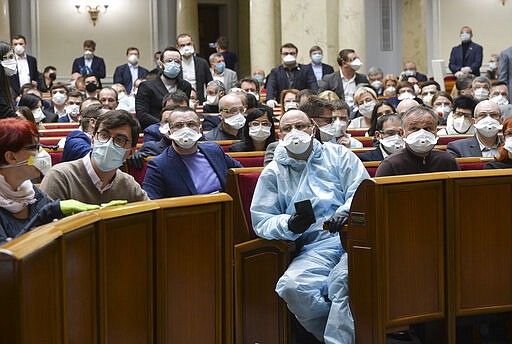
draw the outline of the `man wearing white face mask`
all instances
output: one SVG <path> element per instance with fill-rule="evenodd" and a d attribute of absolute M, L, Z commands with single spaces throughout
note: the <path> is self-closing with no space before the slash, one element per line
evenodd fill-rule
<path fill-rule="evenodd" d="M 396 93 L 396 97 L 388 98 L 387 101 L 392 104 L 396 109 L 400 103 L 405 100 L 415 100 L 419 104 L 423 104 L 423 100 L 416 96 L 415 88 L 410 82 L 406 81 L 400 81 L 397 85 Z"/>
<path fill-rule="evenodd" d="M 471 93 L 473 96 L 477 101 L 481 101 L 489 99 L 489 96 L 491 87 L 491 83 L 489 79 L 486 78 L 488 77 L 483 76 L 479 76 L 474 79 L 472 83 L 471 89 Z"/>
<path fill-rule="evenodd" d="M 205 102 L 205 89 L 208 82 L 213 80 L 208 63 L 205 59 L 195 55 L 195 50 L 194 43 L 191 36 L 186 33 L 184 33 L 177 36 L 176 41 L 176 45 L 182 57 L 183 79 L 189 82 L 196 91 L 200 103 Z"/>
<path fill-rule="evenodd" d="M 79 122 L 80 107 L 83 101 L 83 97 L 81 93 L 77 91 L 71 91 L 68 95 L 65 103 L 64 110 L 66 115 L 58 118 L 58 122 Z"/>
<path fill-rule="evenodd" d="M 406 111 L 403 120 L 405 148 L 398 152 L 385 158 L 379 166 L 376 172 L 376 177 L 409 174 L 459 170 L 459 167 L 454 158 L 444 151 L 438 151 L 433 149 L 437 142 L 437 114 L 429 107 L 420 105 L 413 107 Z"/>
<path fill-rule="evenodd" d="M 267 78 L 266 84 L 267 98 L 267 105 L 273 108 L 280 102 L 281 92 L 286 89 L 295 89 L 299 90 L 306 89 L 317 91 L 318 89 L 317 81 L 312 69 L 306 67 L 305 65 L 297 63 L 298 48 L 293 43 L 286 43 L 280 47 L 280 54 L 282 63 L 280 66 L 273 68 Z"/>
<path fill-rule="evenodd" d="M 92 141 L 92 151 L 83 158 L 73 161 L 57 164 L 46 174 L 41 183 L 41 188 L 53 199 L 74 199 L 86 203 L 99 205 L 115 200 L 125 200 L 129 202 L 134 202 L 148 200 L 149 198 L 132 176 L 119 170 L 126 158 L 132 154 L 135 148 L 140 128 L 136 119 L 129 113 L 123 110 L 113 110 L 100 115 L 95 126 Z"/>
<path fill-rule="evenodd" d="M 501 81 L 497 81 L 492 84 L 490 96 L 490 100 L 496 103 L 500 108 L 501 113 L 504 120 L 512 116 L 512 104 L 509 103 L 509 94 L 508 87 L 506 83 Z"/>
<path fill-rule="evenodd" d="M 199 118 L 193 110 L 184 107 L 180 107 L 170 112 L 167 137 L 173 142 L 163 152 L 148 163 L 148 168 L 142 185 L 151 199 L 158 199 L 162 198 L 214 193 L 224 191 L 227 173 L 228 168 L 242 167 L 239 163 L 226 155 L 218 144 L 211 142 L 197 143 L 201 136 Z"/>
<path fill-rule="evenodd" d="M 12 45 L 16 56 L 17 73 L 9 78 L 11 86 L 15 97 L 19 94 L 21 86 L 27 83 L 31 83 L 36 85 L 39 77 L 39 73 L 37 65 L 37 59 L 34 57 L 26 53 L 26 39 L 23 35 L 19 34 L 12 37 Z"/>
<path fill-rule="evenodd" d="M 460 31 L 460 36 L 461 44 L 452 48 L 449 63 L 449 69 L 458 77 L 463 74 L 472 74 L 476 76 L 480 76 L 480 68 L 482 64 L 483 56 L 483 47 L 473 42 L 472 41 L 472 29 L 468 26 L 463 26 Z"/>
<path fill-rule="evenodd" d="M 228 94 L 220 99 L 219 104 L 219 115 L 221 119 L 220 123 L 213 129 L 205 135 L 206 140 L 213 141 L 242 139 L 242 132 L 240 129 L 245 125 L 244 108 L 241 99 L 237 95 Z"/>
<path fill-rule="evenodd" d="M 446 127 L 438 131 L 437 135 L 473 135 L 477 132 L 474 126 L 474 117 L 473 115 L 476 104 L 477 104 L 473 97 L 461 96 L 455 98 L 452 105 L 454 110 L 447 115 L 447 120 Z M 440 106 L 435 109 L 438 114 L 442 111 Z"/>
<path fill-rule="evenodd" d="M 282 116 L 280 123 L 281 141 L 275 151 L 274 160 L 262 171 L 257 184 L 251 206 L 252 223 L 256 234 L 264 238 L 295 241 L 297 254 L 276 286 L 276 291 L 285 302 L 300 324 L 319 341 L 327 343 L 354 343 L 355 339 L 353 319 L 348 304 L 348 282 L 347 256 L 341 244 L 338 232 L 346 220 L 354 193 L 361 182 L 369 177 L 361 161 L 345 146 L 329 143 L 322 144 L 314 138 L 316 129 L 306 114 L 299 110 L 291 110 Z M 310 200 L 309 210 L 296 205 L 299 201 Z"/>
<path fill-rule="evenodd" d="M 375 137 L 379 143 L 378 147 L 374 150 L 362 153 L 357 155 L 361 161 L 381 161 L 390 155 L 397 153 L 406 147 L 403 138 L 403 134 L 402 121 L 400 116 L 393 114 L 381 115 L 377 120 L 376 130 L 375 133 Z"/>
<path fill-rule="evenodd" d="M 474 125 L 477 131 L 476 135 L 470 138 L 450 142 L 447 146 L 447 152 L 454 157 L 493 157 L 499 155 L 499 147 L 502 142 L 498 134 L 502 127 L 502 119 L 500 110 L 497 104 L 489 100 L 484 100 L 475 107 L 475 116 L 476 120 Z"/>
<path fill-rule="evenodd" d="M 129 95 L 132 91 L 133 85 L 135 81 L 140 78 L 145 78 L 149 72 L 147 69 L 139 65 L 139 61 L 140 55 L 138 48 L 134 47 L 129 47 L 126 52 L 127 63 L 116 67 L 113 78 L 113 82 L 122 84 L 125 88 L 125 90 Z"/>
<path fill-rule="evenodd" d="M 65 84 L 60 82 L 56 82 L 58 83 L 54 83 L 50 89 L 51 97 L 52 95 L 51 101 L 52 107 L 48 111 L 52 112 L 58 116 L 58 120 L 60 123 L 60 119 L 66 117 L 67 115 L 65 107 L 68 96 L 68 91 Z"/>
<path fill-rule="evenodd" d="M 339 98 L 345 100 L 350 107 L 354 107 L 354 94 L 358 85 L 362 83 L 369 83 L 366 75 L 358 73 L 357 72 L 363 64 L 356 53 L 353 49 L 343 49 L 338 53 L 337 61 L 341 71 L 332 73 L 323 77 L 321 82 L 319 82 L 319 92 L 330 90 L 335 92 Z"/>

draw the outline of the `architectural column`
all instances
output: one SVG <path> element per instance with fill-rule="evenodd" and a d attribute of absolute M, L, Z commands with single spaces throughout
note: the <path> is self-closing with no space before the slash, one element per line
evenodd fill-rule
<path fill-rule="evenodd" d="M 402 22 L 402 34 L 403 60 L 405 61 L 410 60 L 415 61 L 418 71 L 428 71 L 427 50 L 425 15 L 425 1 L 421 0 L 402 0 L 402 18 L 404 18 Z M 405 18 L 415 18 L 413 20 L 405 20 Z"/>
<path fill-rule="evenodd" d="M 196 44 L 196 50 L 199 43 L 198 20 L 198 0 L 176 0 L 176 27 L 177 35 L 184 33 L 188 33 Z"/>
<path fill-rule="evenodd" d="M 7 0 L 0 0 L 0 36 L 4 40 L 8 42 L 10 42 L 10 36 L 11 38 L 10 30 L 9 9 L 9 1 Z"/>
<path fill-rule="evenodd" d="M 256 69 L 263 69 L 267 75 L 276 64 L 276 60 L 278 56 L 278 50 L 279 46 L 276 45 L 276 34 L 275 29 L 279 27 L 279 20 L 277 20 L 276 7 L 279 8 L 275 0 L 250 0 L 250 48 L 251 72 Z"/>
<path fill-rule="evenodd" d="M 338 36 L 339 50 L 346 49 L 354 49 L 364 64 L 362 67 L 363 73 L 369 66 L 366 65 L 366 33 L 365 10 L 365 1 L 357 0 L 339 0 L 338 5 L 339 20 L 338 21 Z"/>

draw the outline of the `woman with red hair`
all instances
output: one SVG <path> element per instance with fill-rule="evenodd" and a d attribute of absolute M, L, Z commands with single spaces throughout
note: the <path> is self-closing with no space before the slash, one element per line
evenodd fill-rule
<path fill-rule="evenodd" d="M 499 149 L 500 155 L 495 157 L 495 161 L 490 162 L 484 165 L 484 169 L 497 169 L 512 168 L 512 118 L 508 118 L 504 121 L 502 129 L 503 133 L 504 142 Z"/>
<path fill-rule="evenodd" d="M 10 119 L 1 119 L 0 124 L 0 243 L 10 240 L 35 227 L 80 211 L 99 208 L 96 206 L 90 206 L 73 200 L 65 201 L 51 201 L 47 195 L 32 184 L 30 180 L 39 177 L 41 173 L 45 173 L 51 166 L 51 159 L 48 153 L 41 149 L 39 143 L 39 134 L 34 123 L 26 120 Z"/>

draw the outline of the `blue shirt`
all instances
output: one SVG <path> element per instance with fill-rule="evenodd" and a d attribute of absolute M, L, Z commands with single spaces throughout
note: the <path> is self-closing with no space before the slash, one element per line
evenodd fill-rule
<path fill-rule="evenodd" d="M 311 63 L 312 69 L 314 73 L 317 80 L 317 81 L 322 79 L 323 75 L 322 63 L 317 65 L 318 64 Z"/>
<path fill-rule="evenodd" d="M 218 177 L 207 159 L 198 149 L 195 153 L 186 155 L 179 155 L 187 168 L 198 194 L 207 194 L 222 191 L 222 187 Z"/>

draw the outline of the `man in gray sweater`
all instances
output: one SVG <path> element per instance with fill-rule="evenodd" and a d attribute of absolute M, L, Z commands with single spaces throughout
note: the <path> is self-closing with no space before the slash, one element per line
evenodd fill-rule
<path fill-rule="evenodd" d="M 74 199 L 86 203 L 99 205 L 115 200 L 125 200 L 129 202 L 143 201 L 149 199 L 146 193 L 135 180 L 132 176 L 119 170 L 126 158 L 133 154 L 138 138 L 140 127 L 135 118 L 125 110 L 113 110 L 100 115 L 96 123 L 92 141 L 93 147 L 91 153 L 80 159 L 55 165 L 44 177 L 40 188 L 47 193 L 50 198 L 63 200 Z"/>

